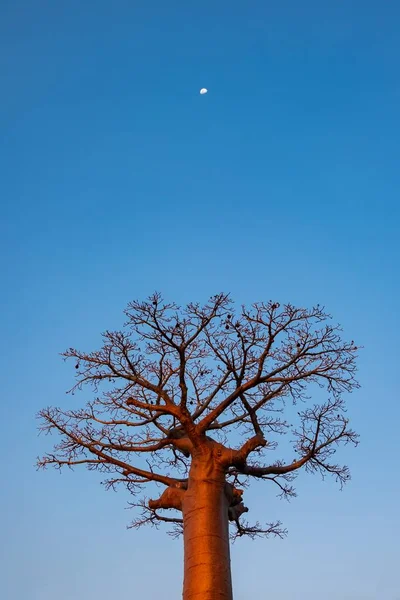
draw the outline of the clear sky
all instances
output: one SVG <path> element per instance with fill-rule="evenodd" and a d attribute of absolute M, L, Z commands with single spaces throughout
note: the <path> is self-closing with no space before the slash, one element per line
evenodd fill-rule
<path fill-rule="evenodd" d="M 266 521 L 281 518 L 290 531 L 287 540 L 238 541 L 231 552 L 236 600 L 254 597 L 287 600 L 400 600 L 399 500 L 399 258 L 400 118 L 400 4 L 395 0 L 280 0 L 127 1 L 2 0 L 0 7 L 0 128 L 2 413 L 0 443 L 2 470 L 0 502 L 0 595 L 8 600 L 48 600 L 181 597 L 182 544 L 155 530 L 127 531 L 126 494 L 105 493 L 94 474 L 85 471 L 36 473 L 34 457 L 50 447 L 51 439 L 37 438 L 34 414 L 48 404 L 68 406 L 72 399 L 63 394 L 72 382 L 72 369 L 57 354 L 69 345 L 94 350 L 102 330 L 122 325 L 125 303 L 159 290 L 169 299 L 183 303 L 228 290 L 239 303 L 273 299 L 307 306 L 320 302 L 342 323 L 347 336 L 365 347 L 359 361 L 362 389 L 348 398 L 352 422 L 363 438 L 360 447 L 342 454 L 354 476 L 342 493 L 333 482 L 303 475 L 298 480 L 299 497 L 288 504 L 276 499 L 274 488 L 257 485 L 245 496 L 253 517 Z"/>

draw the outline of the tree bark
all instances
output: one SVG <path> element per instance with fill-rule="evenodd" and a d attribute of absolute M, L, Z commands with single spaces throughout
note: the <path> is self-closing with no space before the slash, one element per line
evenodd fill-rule
<path fill-rule="evenodd" d="M 230 559 L 228 512 L 229 501 L 225 491 L 225 476 L 223 468 L 215 463 L 212 456 L 207 459 L 193 460 L 190 472 L 188 487 L 184 495 L 182 506 L 184 525 L 184 573 L 183 600 L 233 600 L 232 589 Z"/>

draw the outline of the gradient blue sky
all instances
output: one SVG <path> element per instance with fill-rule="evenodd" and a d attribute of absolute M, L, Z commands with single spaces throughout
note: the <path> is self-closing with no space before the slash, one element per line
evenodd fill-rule
<path fill-rule="evenodd" d="M 92 473 L 35 473 L 34 457 L 50 446 L 50 439 L 37 438 L 34 415 L 42 405 L 70 403 L 64 393 L 72 381 L 72 371 L 57 354 L 69 345 L 93 349 L 102 330 L 120 326 L 125 303 L 158 290 L 175 301 L 203 300 L 219 291 L 230 291 L 238 303 L 272 298 L 304 305 L 323 303 L 343 326 L 348 337 L 365 346 L 358 365 L 362 389 L 348 398 L 353 425 L 363 435 L 361 447 L 344 455 L 353 472 L 353 480 L 341 493 L 334 483 L 302 475 L 298 481 L 299 497 L 288 504 L 275 499 L 275 489 L 257 484 L 246 497 L 252 515 L 266 521 L 281 518 L 289 529 L 288 539 L 235 543 L 232 554 L 235 600 L 262 598 L 325 600 L 396 600 L 400 599 L 399 564 L 399 324 L 399 211 L 400 3 L 365 0 L 191 1 L 108 2 L 2 0 L 0 5 L 1 313 L 3 379 L 0 446 L 2 459 L 0 595 L 8 600 L 107 600 L 111 597 L 181 597 L 182 544 L 155 530 L 127 531 L 126 494 L 105 493 Z M 210 89 L 207 96 L 198 96 L 202 85 Z"/>

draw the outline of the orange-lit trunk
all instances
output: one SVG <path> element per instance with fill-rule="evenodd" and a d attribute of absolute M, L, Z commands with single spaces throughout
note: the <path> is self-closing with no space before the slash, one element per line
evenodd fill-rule
<path fill-rule="evenodd" d="M 212 460 L 204 463 L 193 460 L 190 474 L 188 488 L 183 499 L 184 539 L 184 575 L 183 600 L 233 600 L 232 591 L 230 559 L 228 510 L 228 500 L 224 492 L 225 478 L 223 471 L 211 464 Z"/>

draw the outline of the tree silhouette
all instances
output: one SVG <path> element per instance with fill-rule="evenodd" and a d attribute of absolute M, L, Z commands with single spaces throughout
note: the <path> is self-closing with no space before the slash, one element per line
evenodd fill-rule
<path fill-rule="evenodd" d="M 342 486 L 350 477 L 348 468 L 334 462 L 334 455 L 339 444 L 357 443 L 357 436 L 348 426 L 342 394 L 359 386 L 354 378 L 356 345 L 342 341 L 340 326 L 332 325 L 330 316 L 319 305 L 309 310 L 270 301 L 236 309 L 227 294 L 214 295 L 204 306 L 192 303 L 183 308 L 165 302 L 157 292 L 146 301 L 130 303 L 125 312 L 127 320 L 123 331 L 105 331 L 101 349 L 88 354 L 70 347 L 62 356 L 74 359 L 76 380 L 72 393 L 89 383 L 96 397 L 83 408 L 72 410 L 50 407 L 39 412 L 42 432 L 56 431 L 61 436 L 53 451 L 37 461 L 40 467 L 86 464 L 89 469 L 105 473 L 107 488 L 123 484 L 133 497 L 132 506 L 140 509 L 132 527 L 163 522 L 172 524 L 174 534 L 184 531 L 184 600 L 232 599 L 229 547 L 229 521 L 233 526 L 231 536 L 285 535 L 281 523 L 250 524 L 241 516 L 248 511 L 243 502 L 243 491 L 252 477 L 273 482 L 283 497 L 295 496 L 293 481 L 299 469 L 333 475 Z M 291 432 L 294 453 L 288 462 L 274 458 L 280 436 Z M 323 403 L 309 407 L 307 392 L 313 383 L 323 389 L 326 397 Z M 158 499 L 140 498 L 143 487 L 152 482 L 164 488 Z M 298 422 L 295 426 L 285 418 L 285 410 Z M 294 418 L 292 404 L 302 405 Z"/>

